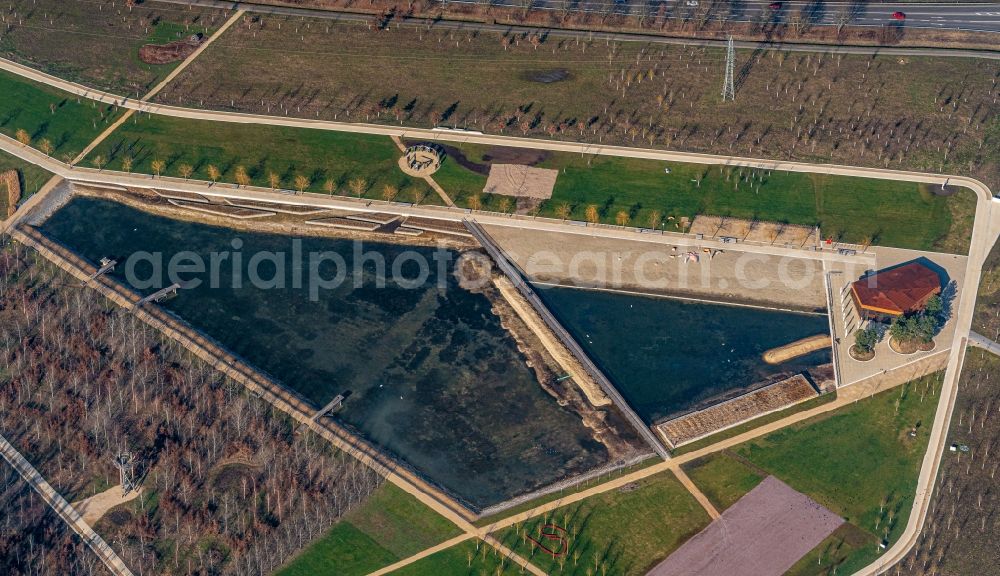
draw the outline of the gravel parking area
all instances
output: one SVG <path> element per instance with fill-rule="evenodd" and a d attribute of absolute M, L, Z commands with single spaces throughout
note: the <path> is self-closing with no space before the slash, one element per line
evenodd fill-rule
<path fill-rule="evenodd" d="M 647 576 L 730 576 L 737 574 L 744 576 L 780 576 L 842 524 L 844 520 L 774 477 L 769 476 L 708 526 L 647 574 Z"/>

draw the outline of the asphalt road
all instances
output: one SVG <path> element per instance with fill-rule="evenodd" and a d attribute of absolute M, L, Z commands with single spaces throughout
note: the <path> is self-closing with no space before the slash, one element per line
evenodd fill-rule
<path fill-rule="evenodd" d="M 767 0 L 730 0 L 726 8 L 711 9 L 712 0 L 441 0 L 442 4 L 483 4 L 488 1 L 495 6 L 524 8 L 530 5 L 533 10 L 589 12 L 596 14 L 664 14 L 673 19 L 699 21 L 708 18 L 733 22 L 763 22 L 775 24 L 791 24 L 797 22 L 807 26 L 839 26 L 843 25 L 876 27 L 886 25 L 928 29 L 1000 33 L 1000 3 L 889 3 L 860 1 L 848 2 L 826 2 L 822 0 L 774 2 Z M 159 0 L 174 3 L 218 7 L 239 8 L 254 12 L 315 17 L 328 17 L 338 13 L 305 8 L 271 6 L 258 2 L 232 2 L 220 0 Z M 984 47 L 997 49 L 1000 38 L 984 38 Z M 902 21 L 894 16 L 897 12 L 904 14 Z"/>

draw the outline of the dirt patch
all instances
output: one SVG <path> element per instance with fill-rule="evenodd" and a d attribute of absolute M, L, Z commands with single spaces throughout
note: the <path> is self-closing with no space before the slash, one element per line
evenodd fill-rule
<path fill-rule="evenodd" d="M 108 512 L 104 517 L 104 521 L 117 527 L 123 526 L 129 522 L 134 516 L 130 510 L 119 508 Z"/>
<path fill-rule="evenodd" d="M 940 186 L 932 185 L 930 187 L 934 195 L 944 197 L 952 196 L 956 193 L 964 189 L 959 186 L 948 185 Z"/>
<path fill-rule="evenodd" d="M 866 362 L 874 359 L 876 355 L 876 351 L 873 349 L 866 351 L 864 351 L 858 348 L 856 344 L 849 349 L 849 353 L 852 358 L 859 361 Z"/>
<path fill-rule="evenodd" d="M 490 283 L 492 274 L 492 261 L 479 250 L 464 252 L 457 261 L 454 273 L 461 288 L 474 293 L 484 293 L 484 287 Z"/>
<path fill-rule="evenodd" d="M 523 148 L 501 147 L 491 147 L 482 157 L 483 161 L 494 163 L 499 163 L 520 164 L 528 166 L 534 166 L 544 161 L 548 157 L 548 153 L 544 151 Z"/>
<path fill-rule="evenodd" d="M 670 576 L 686 574 L 699 574 L 705 576 L 717 576 L 745 573 L 748 566 L 754 567 L 753 573 L 762 576 L 780 576 L 844 523 L 843 519 L 772 476 L 768 476 L 764 481 L 728 509 L 710 525 L 649 572 L 649 576 Z"/>
<path fill-rule="evenodd" d="M 915 353 L 919 351 L 924 352 L 932 351 L 936 346 L 933 340 L 925 343 L 914 339 L 913 340 L 899 341 L 894 338 L 890 337 L 888 343 L 891 349 L 895 352 L 903 355 L 907 355 Z"/>
<path fill-rule="evenodd" d="M 690 234 L 702 234 L 706 237 L 714 238 L 719 237 L 731 237 L 743 241 L 749 241 L 781 245 L 790 244 L 796 246 L 816 245 L 819 241 L 815 228 L 808 226 L 795 225 L 776 222 L 754 221 L 724 216 L 713 216 L 697 215 L 691 225 Z"/>
<path fill-rule="evenodd" d="M 201 44 L 205 37 L 200 33 L 176 41 L 161 45 L 153 44 L 147 44 L 142 46 L 139 51 L 139 57 L 142 62 L 156 65 L 165 64 L 182 61 L 192 54 Z"/>
<path fill-rule="evenodd" d="M 505 147 L 490 147 L 482 156 L 480 161 L 471 160 L 461 149 L 442 143 L 435 143 L 436 146 L 443 150 L 448 159 L 454 161 L 462 167 L 473 172 L 488 177 L 492 163 L 500 163 L 519 164 L 533 167 L 547 159 L 548 153 L 542 150 Z M 407 146 L 412 146 L 420 142 L 407 140 L 403 142 Z"/>
<path fill-rule="evenodd" d="M 551 198 L 555 183 L 559 173 L 558 170 L 537 168 L 519 164 L 493 163 L 485 187 L 485 192 L 520 198 L 528 198 L 544 200 Z"/>
<path fill-rule="evenodd" d="M 525 71 L 521 76 L 525 81 L 547 84 L 559 82 L 571 79 L 572 76 L 568 69 L 560 68 L 559 69 L 537 70 Z"/>
<path fill-rule="evenodd" d="M 19 173 L 15 170 L 9 170 L 0 174 L 0 187 L 5 188 L 6 199 L 6 209 L 3 213 L 5 218 L 11 217 L 14 213 L 21 198 L 21 190 Z"/>
<path fill-rule="evenodd" d="M 224 491 L 236 491 L 241 489 L 245 489 L 247 485 L 252 484 L 255 475 L 253 466 L 243 463 L 231 463 L 220 467 L 214 472 L 212 482 L 217 489 Z"/>

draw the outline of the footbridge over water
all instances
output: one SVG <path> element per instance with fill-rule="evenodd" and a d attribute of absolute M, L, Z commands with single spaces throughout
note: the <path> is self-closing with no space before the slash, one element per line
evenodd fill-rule
<path fill-rule="evenodd" d="M 476 240 L 481 244 L 516 288 L 537 312 L 546 324 L 620 410 L 650 447 L 665 460 L 670 458 L 669 453 L 644 422 L 634 411 L 616 388 L 590 358 L 574 338 L 551 312 L 531 286 L 526 281 L 515 265 L 508 259 L 503 251 L 481 225 L 472 219 L 464 218 L 463 223 Z"/>
<path fill-rule="evenodd" d="M 81 284 L 85 286 L 98 277 L 103 275 L 111 271 L 113 271 L 118 261 L 106 258 L 101 258 L 101 267 L 84 279 Z"/>

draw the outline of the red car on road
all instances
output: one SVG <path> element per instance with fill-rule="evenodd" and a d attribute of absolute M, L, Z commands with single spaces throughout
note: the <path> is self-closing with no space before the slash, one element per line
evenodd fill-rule
<path fill-rule="evenodd" d="M 892 13 L 892 17 L 893 19 L 898 21 L 902 21 L 906 19 L 906 16 L 904 12 L 898 11 L 896 11 Z"/>
<path fill-rule="evenodd" d="M 783 3 L 779 2 L 773 2 L 768 5 L 769 9 L 773 10 L 777 10 L 781 9 Z"/>

